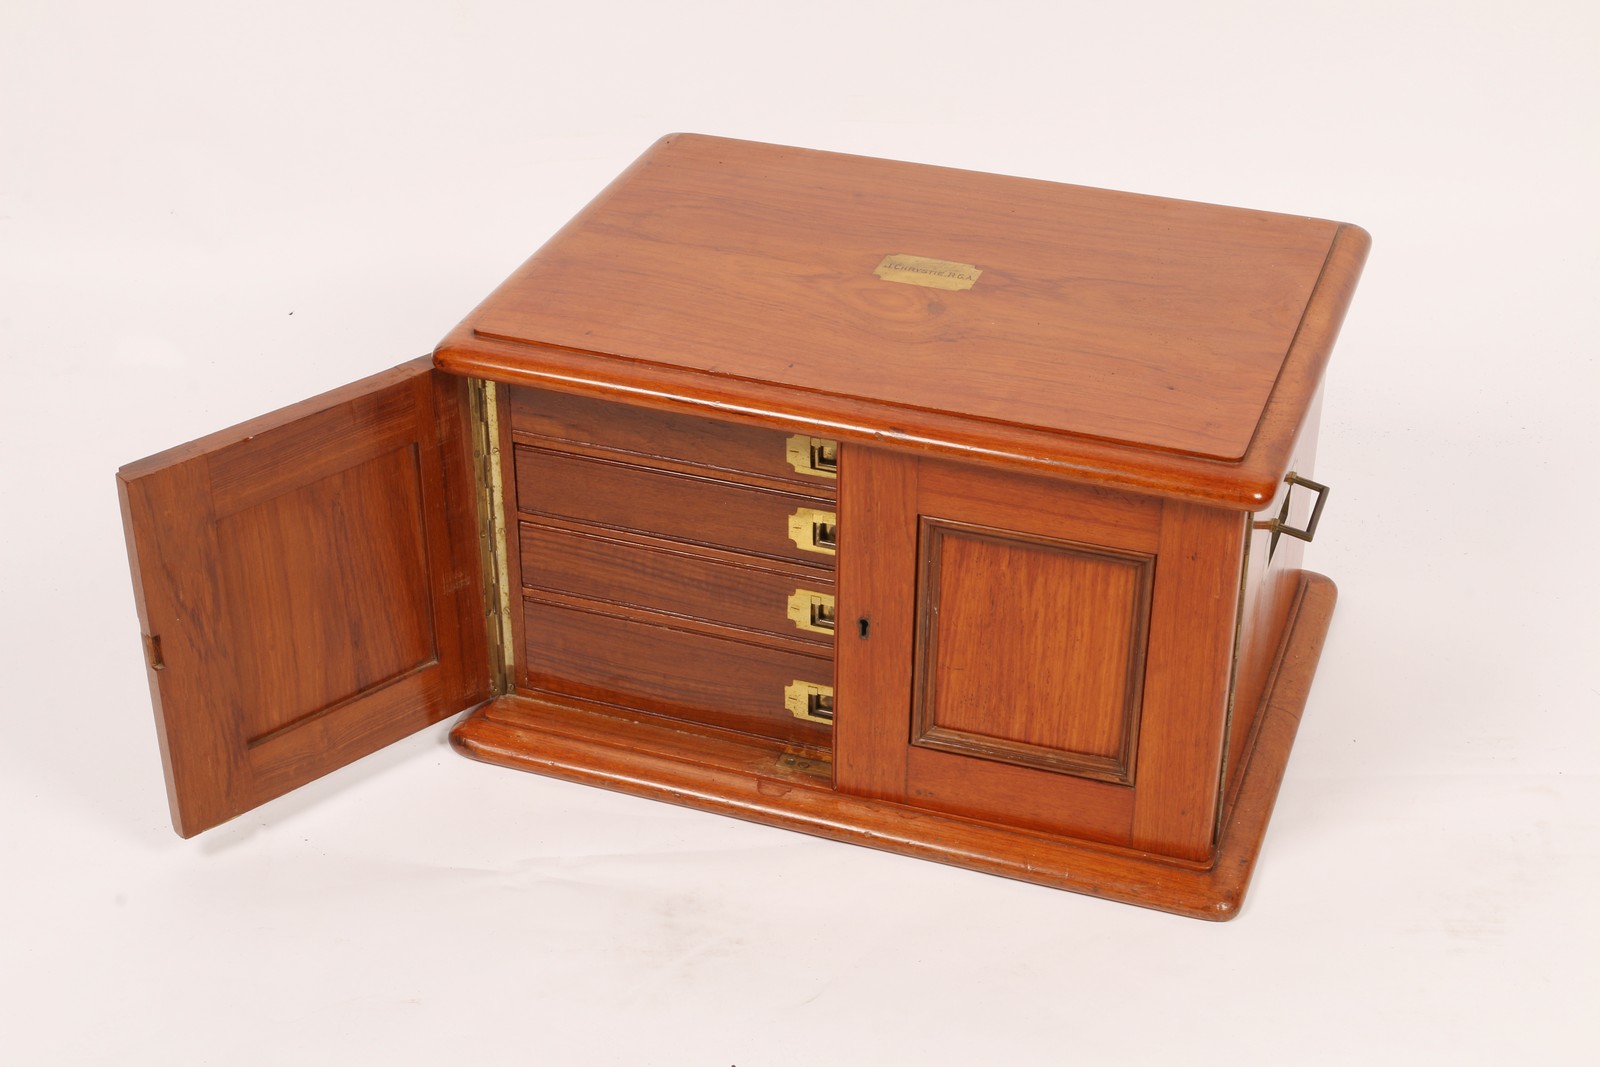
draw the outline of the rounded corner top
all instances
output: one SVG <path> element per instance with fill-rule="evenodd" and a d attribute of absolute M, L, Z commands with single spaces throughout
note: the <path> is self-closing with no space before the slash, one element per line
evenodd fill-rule
<path fill-rule="evenodd" d="M 1370 251 L 1372 244 L 1372 235 L 1368 230 L 1358 224 L 1350 223 L 1340 223 L 1340 237 L 1351 244 L 1364 257 Z"/>

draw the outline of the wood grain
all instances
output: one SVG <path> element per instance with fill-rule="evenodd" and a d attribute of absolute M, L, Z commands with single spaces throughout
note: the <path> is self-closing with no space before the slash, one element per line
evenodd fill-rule
<path fill-rule="evenodd" d="M 441 367 L 674 411 L 713 413 L 729 419 L 1013 465 L 1253 510 L 1270 498 L 1327 358 L 1370 242 L 1360 230 L 1327 222 L 708 138 L 679 136 L 661 142 L 514 276 L 435 351 Z M 885 253 L 935 243 L 949 246 L 942 258 L 974 262 L 986 273 L 969 292 L 947 293 L 881 281 L 871 271 Z"/>
<path fill-rule="evenodd" d="M 1083 777 L 1139 779 L 1134 709 L 1143 723 L 1150 710 L 1136 694 L 1145 659 L 1138 651 L 1147 592 L 1141 572 L 1119 606 L 1104 603 L 1111 591 L 1092 589 L 1095 567 L 1038 567 L 1028 550 L 1042 544 L 1134 563 L 1142 573 L 1160 544 L 1164 509 L 1159 500 L 852 446 L 842 453 L 841 507 L 850 509 L 840 560 L 841 613 L 856 611 L 857 583 L 868 583 L 876 614 L 891 619 L 894 642 L 878 645 L 876 616 L 872 642 L 853 642 L 842 633 L 837 644 L 841 708 L 856 708 L 861 686 L 873 701 L 836 726 L 836 779 L 841 789 L 963 816 L 1000 820 L 1057 833 L 1122 844 L 1128 840 L 1134 807 L 1133 789 Z M 982 534 L 990 554 L 955 573 L 933 558 L 944 545 L 929 532 L 948 528 Z M 943 715 L 963 734 L 959 743 L 934 746 L 912 741 Z M 941 712 L 927 683 L 942 678 L 960 698 Z M 1095 633 L 1074 635 L 1071 627 L 1093 617 Z M 979 684 L 970 687 L 956 676 L 970 671 Z M 1115 756 L 1071 749 L 1115 748 Z M 954 595 L 937 591 L 945 580 L 954 583 Z M 1149 657 L 1168 654 L 1151 640 Z M 1163 564 L 1157 556 L 1154 581 L 1161 582 Z M 1088 574 L 1090 590 L 1071 588 Z M 1076 605 L 1070 622 L 1058 610 Z M 1096 680 L 1112 696 L 1095 696 Z M 1007 558 L 1013 544 L 1023 558 Z"/>
<path fill-rule="evenodd" d="M 1181 860 L 1205 861 L 1214 844 L 1246 518 L 1242 513 L 1000 474 L 997 489 L 986 470 L 852 447 L 845 452 L 852 474 L 842 474 L 843 501 L 856 506 L 850 483 L 864 468 L 887 480 L 895 467 L 914 484 L 908 492 L 882 493 L 867 517 L 851 512 L 859 537 L 844 565 L 899 578 L 898 592 L 885 587 L 880 595 L 885 605 L 912 600 L 918 582 L 898 569 L 892 554 L 903 550 L 910 530 L 922 530 L 921 554 L 928 555 L 928 528 L 951 522 L 986 529 L 989 537 L 1067 542 L 1130 558 L 1154 556 L 1154 573 L 1136 740 L 1128 724 L 1130 761 L 1118 775 L 1102 762 L 1100 775 L 1133 782 L 1131 817 L 1123 826 L 1131 845 Z M 877 796 L 974 816 L 1011 810 L 1034 825 L 1108 840 L 1113 822 L 1104 803 L 1066 795 L 1058 771 L 1041 769 L 1047 758 L 1070 760 L 1064 749 L 1028 752 L 1028 739 L 1052 732 L 1059 746 L 1076 730 L 1114 732 L 1130 709 L 1089 706 L 1087 722 L 1062 726 L 1060 687 L 1078 693 L 1065 675 L 1088 671 L 1088 690 L 1111 670 L 1131 689 L 1137 665 L 1112 655 L 1116 638 L 1096 630 L 1097 649 L 1069 655 L 1074 671 L 1054 672 L 1050 663 L 1023 664 L 1036 633 L 1065 634 L 1045 604 L 1070 604 L 1076 593 L 1065 586 L 1022 592 L 1028 570 L 996 557 L 955 577 L 964 603 L 951 609 L 966 620 L 957 645 L 994 658 L 986 667 L 974 653 L 956 659 L 986 684 L 961 691 L 967 705 L 954 714 L 965 734 L 965 754 L 912 744 L 917 730 L 930 724 L 923 695 L 908 709 L 904 694 L 881 688 L 868 714 L 882 718 L 876 728 L 838 737 L 839 787 L 854 788 L 863 769 L 873 769 L 878 778 L 861 777 Z M 893 649 L 853 649 L 840 639 L 840 679 L 873 686 L 872 677 L 895 678 L 901 669 Z M 920 684 L 956 673 L 936 661 L 941 652 L 927 629 L 944 624 L 925 599 L 913 653 Z M 1001 752 L 976 753 L 980 730 L 1010 743 L 1010 758 L 1032 755 L 1034 768 L 1024 771 L 994 761 Z M 997 603 L 1019 607 L 1032 596 L 1040 599 L 1035 608 L 1000 622 Z M 1127 635 L 1128 611 L 1109 613 L 1113 627 Z M 904 769 L 904 791 L 894 793 L 891 778 Z M 842 602 L 851 599 L 851 578 L 840 583 Z M 986 627 L 973 628 L 985 611 L 995 616 Z M 925 572 L 920 584 L 925 598 L 933 576 Z M 992 526 L 998 513 L 1008 525 Z"/>
<path fill-rule="evenodd" d="M 456 744 L 476 757 L 1053 885 L 1213 918 L 1231 916 L 1247 884 L 1334 600 L 1331 582 L 1301 573 L 1298 543 L 1271 555 L 1250 520 L 1279 497 L 1284 473 L 1309 463 L 1322 374 L 1369 245 L 1360 229 L 1316 220 L 682 134 L 657 143 L 435 350 L 436 367 L 499 381 L 498 461 L 511 491 L 514 694 L 481 709 L 455 730 Z M 489 694 L 491 681 L 464 383 L 417 363 L 126 468 L 118 475 L 175 825 L 188 836 Z M 885 281 L 872 270 L 890 252 L 970 263 L 982 277 L 962 292 Z M 841 440 L 838 481 L 791 469 L 783 447 L 791 433 Z M 783 614 L 789 592 L 836 592 L 836 635 L 797 631 Z M 834 727 L 791 716 L 782 689 L 793 680 L 836 685 Z M 794 546 L 787 519 L 799 507 L 833 513 L 838 557 Z"/>
<path fill-rule="evenodd" d="M 419 470 L 415 448 L 405 446 L 216 519 L 217 584 L 226 594 L 226 611 L 232 633 L 251 635 L 235 647 L 236 698 L 251 746 L 334 703 L 342 703 L 382 682 L 421 668 L 437 658 L 437 639 L 430 607 Z M 282 570 L 289 561 L 297 568 L 291 577 Z"/>
<path fill-rule="evenodd" d="M 959 754 L 912 746 L 906 749 L 907 787 L 900 801 L 915 808 L 985 821 L 1062 838 L 1124 846 L 1129 845 L 1135 798 L 1133 787 Z"/>
<path fill-rule="evenodd" d="M 433 371 L 426 360 L 418 361 L 121 469 L 119 483 L 141 628 L 160 658 L 150 663 L 150 677 L 175 829 L 189 837 L 489 696 L 483 595 L 472 494 L 444 488 L 471 484 L 465 382 Z"/>
<path fill-rule="evenodd" d="M 528 688 L 627 706 L 679 719 L 784 742 L 828 747 L 831 731 L 828 725 L 795 718 L 784 706 L 784 687 L 797 680 L 832 686 L 832 658 L 775 649 L 639 621 L 573 605 L 552 603 L 529 597 L 524 602 L 527 671 L 522 683 Z"/>
<path fill-rule="evenodd" d="M 579 703 L 555 703 L 511 695 L 484 706 L 458 724 L 451 738 L 461 752 L 480 760 L 818 835 L 1048 886 L 1214 921 L 1235 918 L 1254 870 L 1336 599 L 1332 583 L 1318 575 L 1302 573 L 1274 674 L 1266 689 L 1237 799 L 1225 813 L 1214 858 L 1199 865 L 1163 859 L 1141 851 L 1065 839 L 836 791 L 810 773 L 796 773 L 764 745 L 710 740 Z"/>
<path fill-rule="evenodd" d="M 1243 758 L 1255 725 L 1252 715 L 1271 676 L 1283 627 L 1299 592 L 1298 576 L 1303 563 L 1305 543 L 1289 536 L 1275 538 L 1265 525 L 1278 517 L 1284 498 L 1290 501 L 1289 521 L 1300 529 L 1308 522 L 1314 495 L 1301 488 L 1292 492 L 1286 483 L 1280 487 L 1279 498 L 1251 518 L 1239 610 L 1239 628 L 1224 767 L 1224 792 L 1231 797 L 1238 790 L 1243 770 Z M 1290 470 L 1314 479 L 1321 394 L 1313 401 L 1306 425 L 1295 444 Z"/>
<path fill-rule="evenodd" d="M 836 638 L 835 784 L 841 791 L 867 798 L 900 800 L 905 794 L 908 727 L 916 640 L 915 585 L 917 574 L 917 524 L 905 518 L 916 513 L 919 460 L 860 446 L 845 446 L 840 453 L 840 511 L 851 519 L 840 526 L 838 616 L 841 626 Z"/>
<path fill-rule="evenodd" d="M 637 606 L 658 613 L 765 633 L 831 650 L 834 635 L 798 628 L 785 614 L 789 597 L 801 589 L 831 595 L 835 587 L 830 573 L 752 561 L 742 564 L 669 546 L 611 536 L 602 531 L 553 527 L 524 521 L 519 531 L 523 589 L 532 592 L 558 592 L 604 604 Z"/>
<path fill-rule="evenodd" d="M 1222 459 L 1237 459 L 1249 441 L 1327 255 L 1336 223 L 705 137 L 681 136 L 661 141 L 629 180 L 541 251 L 523 275 L 524 288 L 505 293 L 473 321 L 480 336 L 590 350 L 655 363 Z M 968 292 L 946 292 L 882 281 L 873 272 L 885 255 L 904 252 L 975 264 L 984 274 Z M 993 373 L 996 352 L 1005 352 L 1006 374 Z"/>
<path fill-rule="evenodd" d="M 925 518 L 921 530 L 923 568 L 918 585 L 919 670 L 912 712 L 912 745 L 1125 784 L 1131 781 L 1145 663 L 1145 646 L 1154 556 L 1125 553 Z"/>
<path fill-rule="evenodd" d="M 529 517 L 550 516 L 606 527 L 652 534 L 691 544 L 733 549 L 749 554 L 797 562 L 832 571 L 834 555 L 803 550 L 790 540 L 787 519 L 798 507 L 834 511 L 832 500 L 759 489 L 735 483 L 517 445 L 514 453 L 518 510 Z"/>
<path fill-rule="evenodd" d="M 1219 802 L 1220 774 L 1247 517 L 1239 513 L 1173 501 L 1164 506 L 1150 625 L 1149 650 L 1137 767 L 1138 786 L 1132 845 L 1168 856 L 1202 861 L 1212 853 Z"/>
<path fill-rule="evenodd" d="M 551 391 L 520 388 L 511 389 L 510 423 L 515 433 L 543 439 L 550 446 L 597 450 L 646 465 L 698 467 L 735 481 L 749 481 L 753 477 L 800 486 L 807 495 L 833 497 L 835 480 L 819 475 L 798 473 L 786 460 L 788 433 L 721 420 L 692 417 Z"/>

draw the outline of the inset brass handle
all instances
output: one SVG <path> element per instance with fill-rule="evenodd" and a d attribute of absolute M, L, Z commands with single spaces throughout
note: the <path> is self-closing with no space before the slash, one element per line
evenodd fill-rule
<path fill-rule="evenodd" d="M 788 438 L 786 444 L 786 457 L 789 464 L 798 473 L 831 478 L 837 478 L 838 444 L 834 441 L 802 435 L 793 435 Z"/>
<path fill-rule="evenodd" d="M 835 601 L 832 595 L 797 588 L 788 598 L 786 614 L 796 627 L 804 630 L 832 635 L 835 630 Z"/>
<path fill-rule="evenodd" d="M 831 686 L 797 680 L 785 687 L 785 706 L 795 718 L 832 725 L 834 717 L 833 690 Z"/>
<path fill-rule="evenodd" d="M 830 555 L 836 555 L 837 513 L 802 507 L 797 509 L 788 518 L 788 531 L 790 540 L 800 549 Z"/>

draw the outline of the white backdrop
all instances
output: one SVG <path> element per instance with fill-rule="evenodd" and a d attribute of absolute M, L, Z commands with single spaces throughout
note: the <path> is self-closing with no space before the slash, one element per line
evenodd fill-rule
<path fill-rule="evenodd" d="M 0 2 L 0 672 L 0 1059 L 19 1064 L 543 1063 L 547 1064 L 1595 1063 L 1600 862 L 1595 467 L 1599 15 L 1593 3 L 1041 3 L 965 2 L 650 3 L 38 2 Z M 433 729 L 189 843 L 169 830 L 112 480 L 118 464 L 419 355 L 656 136 L 677 128 L 1328 217 L 1363 224 L 1376 244 L 1329 375 L 1320 475 L 1335 488 L 1310 564 L 1340 582 L 1342 599 L 1249 901 L 1236 922 L 1214 927 L 469 763 Z"/>

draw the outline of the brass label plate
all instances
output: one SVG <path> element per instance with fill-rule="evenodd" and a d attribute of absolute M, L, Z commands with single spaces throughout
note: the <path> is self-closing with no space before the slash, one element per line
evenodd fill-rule
<path fill-rule="evenodd" d="M 883 280 L 953 291 L 970 290 L 983 272 L 973 265 L 903 254 L 892 254 L 884 257 L 873 273 Z"/>

